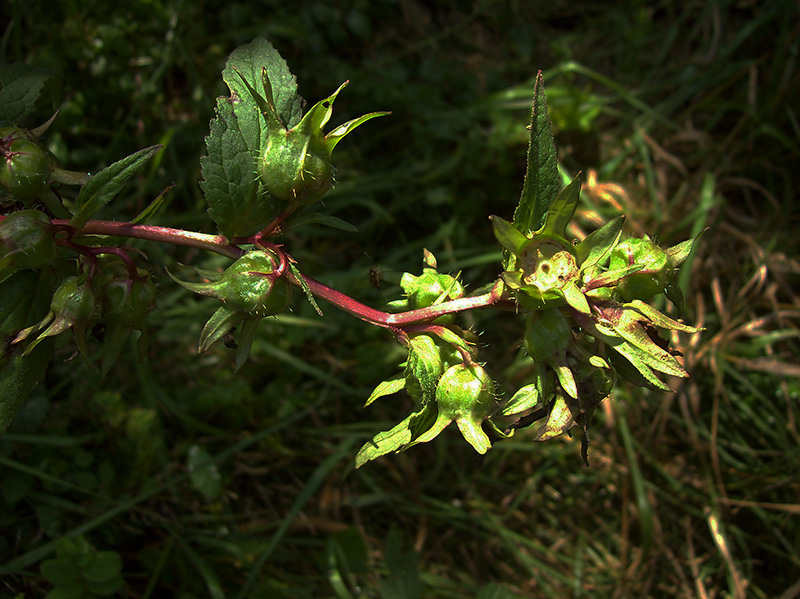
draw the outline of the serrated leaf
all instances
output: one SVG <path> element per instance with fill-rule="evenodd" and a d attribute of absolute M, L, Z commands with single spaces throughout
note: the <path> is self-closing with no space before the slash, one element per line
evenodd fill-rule
<path fill-rule="evenodd" d="M 234 112 L 234 102 L 227 98 L 218 98 L 215 117 L 210 124 L 210 132 L 206 139 L 207 154 L 200 159 L 202 176 L 200 186 L 205 195 L 210 217 L 214 220 L 222 234 L 229 239 L 249 236 L 263 229 L 278 212 L 272 208 L 269 194 L 260 190 L 256 174 L 258 151 L 250 148 L 240 129 L 240 125 Z"/>
<path fill-rule="evenodd" d="M 381 382 L 373 391 L 365 402 L 365 407 L 369 406 L 372 403 L 379 398 L 396 393 L 405 388 L 406 382 L 405 377 L 399 378 Z"/>
<path fill-rule="evenodd" d="M 261 113 L 250 91 L 252 89 L 266 100 L 270 100 L 279 118 L 287 129 L 293 127 L 301 120 L 304 101 L 297 93 L 297 83 L 287 64 L 270 42 L 260 37 L 238 48 L 231 53 L 222 74 L 222 78 L 228 86 L 237 102 L 237 117 L 251 112 Z M 249 119 L 241 125 L 246 129 L 250 127 Z M 267 81 L 261 76 L 266 69 Z"/>
<path fill-rule="evenodd" d="M 549 208 L 546 214 L 544 223 L 537 233 L 562 239 L 566 239 L 566 228 L 575 213 L 580 195 L 581 182 L 579 173 L 558 195 Z"/>
<path fill-rule="evenodd" d="M 81 188 L 76 203 L 79 209 L 77 214 L 70 220 L 70 225 L 79 229 L 101 208 L 110 202 L 117 195 L 132 176 L 150 159 L 160 150 L 162 146 L 156 145 L 145 148 L 118 161 L 96 174 Z"/>
<path fill-rule="evenodd" d="M 42 87 L 47 80 L 56 74 L 56 70 L 52 68 L 40 67 L 33 67 L 25 63 L 19 62 L 0 66 L 0 126 L 19 124 L 34 111 L 36 102 Z"/>
<path fill-rule="evenodd" d="M 530 136 L 527 159 L 527 168 L 519 204 L 514 214 L 513 222 L 523 234 L 528 235 L 542 226 L 545 216 L 558 193 L 560 183 L 557 162 L 557 155 L 550 121 L 547 111 L 542 72 L 539 71 L 534 88 L 534 96 L 531 115 Z"/>
<path fill-rule="evenodd" d="M 552 407 L 544 423 L 538 428 L 533 440 L 539 442 L 547 441 L 559 436 L 576 426 L 576 417 L 580 412 L 573 413 L 570 404 L 573 403 L 563 396 L 558 396 L 553 403 Z"/>

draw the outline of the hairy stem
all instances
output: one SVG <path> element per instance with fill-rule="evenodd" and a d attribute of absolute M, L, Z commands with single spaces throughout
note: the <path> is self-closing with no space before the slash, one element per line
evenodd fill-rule
<path fill-rule="evenodd" d="M 481 295 L 453 300 L 425 308 L 394 314 L 382 312 L 361 303 L 348 296 L 304 275 L 303 278 L 313 294 L 366 322 L 389 328 L 403 328 L 410 325 L 428 322 L 442 315 L 493 305 L 501 301 L 500 288 L 496 285 L 491 292 Z"/>
<path fill-rule="evenodd" d="M 220 235 L 212 235 L 158 226 L 133 224 L 129 223 L 112 221 L 90 220 L 78 232 L 82 234 L 90 234 L 105 235 L 143 239 L 193 247 L 210 251 L 235 259 L 239 258 L 244 253 L 238 246 L 230 244 L 226 238 Z M 55 219 L 51 222 L 58 226 L 69 226 L 69 221 L 65 220 Z"/>

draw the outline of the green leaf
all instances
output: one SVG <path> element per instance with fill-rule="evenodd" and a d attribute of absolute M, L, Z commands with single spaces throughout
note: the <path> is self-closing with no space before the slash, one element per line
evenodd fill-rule
<path fill-rule="evenodd" d="M 98 551 L 90 564 L 81 570 L 81 574 L 87 581 L 97 583 L 109 581 L 119 576 L 122 569 L 122 560 L 120 555 L 114 551 Z"/>
<path fill-rule="evenodd" d="M 579 173 L 558 195 L 549 208 L 545 218 L 545 223 L 537 232 L 537 234 L 542 234 L 562 239 L 566 239 L 566 228 L 575 212 L 580 195 L 581 186 Z"/>
<path fill-rule="evenodd" d="M 79 229 L 101 208 L 107 204 L 119 193 L 130 178 L 150 159 L 160 150 L 162 146 L 157 145 L 148 147 L 128 156 L 104 169 L 94 176 L 81 188 L 76 203 L 79 208 L 78 213 L 70 220 L 70 225 Z"/>
<path fill-rule="evenodd" d="M 31 392 L 43 378 L 49 362 L 54 352 L 54 344 L 52 339 L 48 338 L 27 355 L 15 357 L 7 361 L 3 359 L 0 374 L 0 434 L 5 432 L 23 403 L 27 400 Z"/>
<path fill-rule="evenodd" d="M 40 67 L 34 67 L 21 62 L 0 66 L 0 126 L 19 124 L 34 111 L 36 101 L 42 87 L 47 80 L 56 74 L 56 70 L 52 68 Z"/>
<path fill-rule="evenodd" d="M 46 560 L 41 563 L 39 567 L 42 576 L 51 583 L 56 586 L 64 586 L 77 581 L 81 578 L 81 573 L 72 559 L 67 559 L 60 558 Z"/>
<path fill-rule="evenodd" d="M 174 187 L 174 185 L 171 185 L 166 188 L 143 210 L 133 219 L 131 221 L 132 224 L 144 224 L 154 216 L 165 204 L 166 199 Z"/>
<path fill-rule="evenodd" d="M 104 377 L 108 373 L 116 360 L 119 356 L 125 344 L 128 340 L 133 330 L 133 326 L 127 323 L 121 318 L 108 318 L 104 323 L 105 327 L 104 331 L 102 344 L 101 373 Z M 79 347 L 86 358 L 85 348 L 85 342 L 80 342 L 84 347 Z M 74 331 L 74 335 L 77 342 L 78 336 L 78 331 Z"/>
<path fill-rule="evenodd" d="M 405 388 L 406 382 L 405 376 L 400 378 L 381 382 L 372 392 L 366 402 L 364 407 L 367 407 L 377 399 L 398 392 L 404 388 Z"/>
<path fill-rule="evenodd" d="M 403 550 L 403 540 L 400 531 L 393 528 L 388 535 L 384 559 L 389 570 L 389 577 L 380 581 L 380 598 L 385 599 L 422 599 L 422 583 L 419 572 L 420 560 L 420 555 L 411 549 L 407 551 Z"/>
<path fill-rule="evenodd" d="M 240 126 L 234 111 L 234 102 L 227 98 L 218 98 L 215 117 L 210 124 L 210 132 L 206 139 L 207 155 L 200 158 L 202 177 L 200 185 L 205 195 L 209 214 L 225 237 L 229 238 L 249 236 L 263 229 L 278 212 L 272 208 L 269 194 L 259 191 L 259 184 L 256 176 L 258 151 L 251 148 L 240 130 Z"/>
<path fill-rule="evenodd" d="M 356 233 L 359 231 L 357 227 L 337 217 L 317 212 L 312 212 L 293 219 L 288 224 L 281 226 L 281 231 L 284 233 L 309 224 L 319 224 L 350 233 Z"/>
<path fill-rule="evenodd" d="M 223 336 L 232 330 L 234 326 L 247 317 L 247 315 L 229 309 L 222 305 L 211 317 L 204 326 L 201 335 L 198 347 L 198 351 L 201 353 L 207 350 Z"/>
<path fill-rule="evenodd" d="M 412 420 L 418 413 L 409 416 L 390 430 L 379 433 L 370 441 L 365 444 L 359 451 L 355 458 L 355 467 L 359 468 L 364 464 L 391 452 L 397 451 L 409 443 L 412 439 L 412 432 L 410 427 Z"/>
<path fill-rule="evenodd" d="M 86 590 L 94 596 L 99 596 L 103 597 L 108 596 L 112 596 L 122 589 L 125 585 L 124 581 L 120 573 L 108 580 L 98 582 L 86 581 Z"/>
<path fill-rule="evenodd" d="M 527 159 L 527 169 L 520 201 L 514 215 L 513 222 L 525 236 L 541 227 L 547 212 L 558 193 L 560 185 L 557 162 L 557 155 L 545 98 L 542 72 L 539 71 L 535 85 L 530 128 L 530 140 Z"/>
<path fill-rule="evenodd" d="M 529 242 L 529 238 L 524 235 L 511 223 L 497 216 L 493 215 L 489 217 L 492 225 L 494 234 L 499 243 L 512 254 L 519 256 L 525 246 Z"/>
<path fill-rule="evenodd" d="M 689 256 L 695 245 L 709 229 L 706 228 L 693 238 L 680 243 L 667 249 L 666 252 L 673 267 L 676 267 L 682 264 Z"/>
<path fill-rule="evenodd" d="M 296 280 L 300 283 L 301 287 L 305 294 L 309 302 L 315 310 L 322 317 L 323 313 L 316 301 L 308 285 L 299 270 L 293 262 L 289 262 L 289 267 Z"/>
<path fill-rule="evenodd" d="M 532 408 L 539 404 L 540 396 L 536 384 L 529 384 L 519 389 L 502 409 L 499 415 L 506 416 L 515 415 Z"/>
<path fill-rule="evenodd" d="M 406 369 L 406 380 L 412 376 L 419 384 L 421 397 L 417 398 L 424 405 L 435 401 L 437 383 L 443 374 L 443 365 L 440 348 L 428 334 L 420 334 L 410 338 L 408 347 L 409 351 Z"/>
<path fill-rule="evenodd" d="M 257 329 L 260 319 L 256 318 L 249 318 L 243 321 L 237 343 L 235 358 L 235 371 L 238 371 L 244 364 L 248 357 L 257 332 Z"/>
<path fill-rule="evenodd" d="M 589 235 L 575 247 L 577 261 L 580 266 L 581 272 L 586 273 L 585 277 L 592 277 L 598 268 L 604 265 L 606 258 L 610 256 L 610 252 L 620 239 L 625 216 L 621 215 L 609 221 Z"/>
<path fill-rule="evenodd" d="M 391 114 L 391 112 L 385 111 L 369 113 L 340 125 L 325 136 L 325 141 L 329 151 L 331 153 L 339 141 L 351 132 L 357 127 L 366 122 L 374 118 Z"/>
<path fill-rule="evenodd" d="M 188 449 L 187 462 L 187 466 L 190 476 L 192 486 L 207 500 L 213 500 L 218 498 L 222 492 L 222 484 L 220 475 L 216 466 L 211 460 L 210 454 L 203 448 L 197 445 L 193 445 Z"/>
<path fill-rule="evenodd" d="M 243 134 L 252 148 L 252 141 L 259 138 L 251 134 L 259 129 L 252 128 L 258 121 L 256 116 L 262 114 L 252 90 L 273 106 L 276 114 L 286 128 L 291 128 L 301 120 L 304 100 L 297 93 L 297 83 L 287 64 L 270 42 L 263 38 L 258 38 L 250 43 L 242 46 L 232 52 L 222 73 L 222 78 L 228 86 L 236 103 L 236 115 L 240 120 Z M 261 76 L 266 70 L 266 78 Z"/>

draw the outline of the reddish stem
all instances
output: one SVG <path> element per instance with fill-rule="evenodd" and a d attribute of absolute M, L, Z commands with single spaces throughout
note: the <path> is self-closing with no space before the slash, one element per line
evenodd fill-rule
<path fill-rule="evenodd" d="M 442 315 L 478 308 L 490 306 L 502 300 L 497 285 L 491 292 L 478 296 L 469 297 L 453 300 L 425 308 L 395 314 L 385 313 L 365 305 L 352 298 L 309 277 L 302 275 L 306 284 L 314 296 L 319 297 L 366 322 L 377 325 L 395 329 L 430 321 Z M 301 284 L 292 276 L 293 283 Z"/>
<path fill-rule="evenodd" d="M 81 234 L 93 234 L 135 238 L 157 241 L 203 249 L 224 255 L 233 259 L 240 258 L 244 251 L 235 245 L 230 244 L 226 238 L 220 235 L 211 235 L 171 228 L 148 225 L 143 225 L 112 221 L 90 220 L 77 232 Z M 70 226 L 68 220 L 53 219 L 52 223 L 57 226 Z"/>

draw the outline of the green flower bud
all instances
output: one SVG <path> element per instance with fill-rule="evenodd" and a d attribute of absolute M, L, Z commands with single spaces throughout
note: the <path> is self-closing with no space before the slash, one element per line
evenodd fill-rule
<path fill-rule="evenodd" d="M 451 422 L 455 422 L 465 438 L 478 452 L 483 454 L 492 446 L 480 424 L 491 415 L 495 408 L 495 397 L 493 391 L 493 382 L 484 368 L 478 365 L 459 364 L 450 367 L 442 376 L 437 387 L 436 398 L 438 410 L 437 422 L 426 436 L 436 429 L 440 431 Z"/>
<path fill-rule="evenodd" d="M 336 97 L 346 83 L 341 86 L 329 97 L 315 104 L 293 128 L 287 129 L 275 109 L 271 86 L 266 76 L 266 72 L 262 72 L 262 79 L 267 97 L 263 97 L 244 81 L 261 110 L 267 132 L 266 146 L 259 158 L 257 174 L 264 188 L 275 198 L 286 201 L 293 205 L 304 205 L 313 203 L 321 199 L 331 187 L 333 180 L 333 169 L 331 163 L 331 153 L 340 140 L 363 122 L 386 113 L 371 113 L 343 124 L 326 135 L 322 132 L 332 113 L 332 107 Z"/>
<path fill-rule="evenodd" d="M 259 164 L 259 177 L 269 193 L 277 198 L 301 205 L 313 203 L 321 199 L 331 187 L 333 179 L 333 172 L 329 153 L 321 130 L 308 132 L 297 127 L 271 137 Z"/>
<path fill-rule="evenodd" d="M 4 128 L 0 133 L 4 135 L 0 139 L 0 186 L 10 195 L 16 199 L 27 203 L 38 198 L 50 185 L 52 177 L 52 170 L 56 165 L 55 158 L 45 149 L 41 147 L 27 131 L 13 128 Z"/>
<path fill-rule="evenodd" d="M 8 215 L 0 224 L 0 282 L 19 270 L 43 268 L 51 262 L 55 255 L 55 247 L 52 226 L 47 216 L 43 213 L 36 210 L 22 210 Z"/>
<path fill-rule="evenodd" d="M 30 353 L 37 344 L 48 337 L 57 335 L 72 328 L 75 340 L 81 352 L 85 354 L 85 335 L 87 328 L 97 322 L 99 309 L 93 289 L 75 275 L 64 279 L 54 294 L 51 303 L 49 312 L 42 321 L 20 332 L 12 343 L 17 343 L 27 338 L 30 334 L 35 333 L 47 327 L 25 350 L 25 354 Z"/>
<path fill-rule="evenodd" d="M 552 361 L 554 355 L 565 351 L 573 337 L 570 323 L 559 308 L 550 308 L 544 310 L 534 311 L 529 314 L 526 325 L 524 344 L 527 352 L 534 361 L 542 361 L 547 362 Z"/>
<path fill-rule="evenodd" d="M 93 286 L 100 300 L 102 308 L 103 319 L 107 321 L 117 321 L 125 326 L 139 330 L 143 329 L 145 318 L 155 305 L 155 288 L 147 271 L 142 269 L 137 269 L 137 276 L 132 278 L 125 264 L 120 260 L 109 257 L 100 257 L 96 266 L 97 273 L 93 281 Z"/>
<path fill-rule="evenodd" d="M 260 250 L 254 250 L 239 258 L 223 272 L 217 280 L 209 283 L 189 283 L 172 278 L 184 287 L 194 292 L 219 299 L 228 310 L 261 318 L 280 313 L 286 309 L 291 299 L 292 287 L 285 279 L 275 274 L 277 258 L 274 253 Z"/>
<path fill-rule="evenodd" d="M 429 307 L 435 304 L 460 298 L 464 296 L 464 289 L 460 282 L 451 275 L 439 273 L 434 268 L 425 268 L 422 275 L 417 277 L 406 273 L 403 278 L 401 284 L 406 292 L 410 309 L 419 309 Z M 452 322 L 455 315 L 449 314 L 438 318 L 435 322 Z"/>
<path fill-rule="evenodd" d="M 642 266 L 641 270 L 625 277 L 615 289 L 625 301 L 631 301 L 635 299 L 645 300 L 665 291 L 668 280 L 673 270 L 671 262 L 667 253 L 648 238 L 631 238 L 620 243 L 612 250 L 609 267 L 612 271 L 634 265 Z"/>

